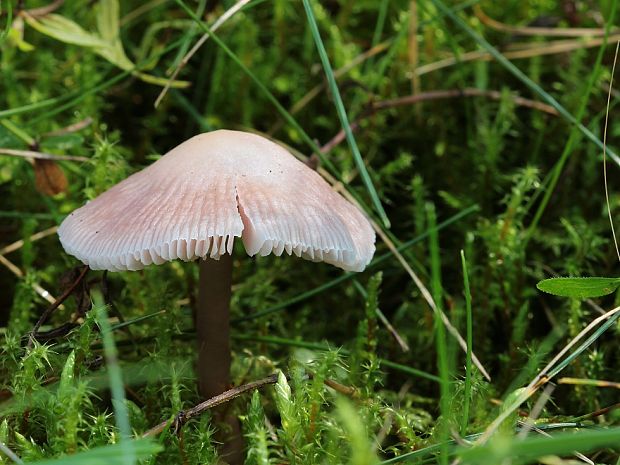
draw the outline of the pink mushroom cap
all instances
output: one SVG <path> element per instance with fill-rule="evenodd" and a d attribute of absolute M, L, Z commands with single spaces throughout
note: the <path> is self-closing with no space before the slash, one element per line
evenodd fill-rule
<path fill-rule="evenodd" d="M 234 237 L 241 237 L 248 255 L 281 255 L 284 251 L 314 261 L 322 261 L 350 271 L 363 271 L 375 252 L 375 234 L 369 222 L 358 209 L 333 190 L 323 178 L 280 146 L 261 136 L 237 131 L 219 130 L 198 135 L 177 146 L 148 167 L 130 176 L 72 213 L 60 225 L 58 234 L 64 250 L 92 268 L 113 271 L 134 270 L 176 259 L 187 261 L 203 258 L 217 259 L 223 254 L 232 253 Z"/>

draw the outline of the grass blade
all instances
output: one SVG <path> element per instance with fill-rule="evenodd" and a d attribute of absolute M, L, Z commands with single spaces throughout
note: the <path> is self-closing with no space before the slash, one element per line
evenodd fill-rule
<path fill-rule="evenodd" d="M 352 152 L 357 168 L 369 194 L 376 211 L 381 219 L 385 227 L 389 228 L 390 224 L 369 174 L 366 168 L 349 123 L 345 107 L 340 94 L 328 56 L 321 38 L 312 8 L 308 0 L 303 0 L 304 6 L 313 37 L 323 66 L 331 93 L 335 103 L 337 112 L 348 143 Z"/>
<path fill-rule="evenodd" d="M 466 449 L 462 449 L 457 453 L 465 463 L 486 464 L 498 464 L 509 458 L 513 464 L 520 464 L 536 462 L 539 457 L 555 454 L 560 455 L 570 454 L 574 451 L 587 452 L 610 446 L 616 446 L 620 440 L 620 428 L 612 428 L 607 430 L 597 431 L 579 431 L 578 434 L 572 433 L 560 433 L 552 437 L 543 437 L 537 436 L 521 441 L 506 441 L 505 439 L 482 446 Z"/>
<path fill-rule="evenodd" d="M 464 287 L 466 306 L 466 339 L 467 343 L 466 362 L 466 368 L 464 393 L 463 416 L 461 426 L 461 435 L 466 433 L 469 420 L 469 413 L 471 397 L 472 371 L 473 322 L 471 299 L 471 292 L 469 282 L 468 269 L 464 251 L 461 249 L 461 259 L 463 274 Z"/>
<path fill-rule="evenodd" d="M 111 444 L 104 446 L 98 447 L 58 459 L 43 460 L 29 463 L 28 465 L 114 465 L 127 463 L 125 454 L 127 449 L 123 444 Z M 146 459 L 163 449 L 162 446 L 149 439 L 140 439 L 138 440 L 133 440 L 127 443 L 133 454 L 138 459 Z"/>
<path fill-rule="evenodd" d="M 100 327 L 107 367 L 109 381 L 116 424 L 121 436 L 121 446 L 126 445 L 125 452 L 126 461 L 123 463 L 134 464 L 136 460 L 132 445 L 128 442 L 131 438 L 132 434 L 128 411 L 125 401 L 125 394 L 121 368 L 118 364 L 118 352 L 116 347 L 112 330 L 108 318 L 106 307 L 101 292 L 97 290 L 93 292 L 93 310 L 96 314 L 97 322 L 98 326 Z"/>
<path fill-rule="evenodd" d="M 448 450 L 447 441 L 449 438 L 448 422 L 450 421 L 450 370 L 448 358 L 448 348 L 446 334 L 446 330 L 440 315 L 442 307 L 443 294 L 441 280 L 441 270 L 439 241 L 436 226 L 436 214 L 434 204 L 430 203 L 427 206 L 427 214 L 429 229 L 431 233 L 429 237 L 429 244 L 431 264 L 431 278 L 433 298 L 437 306 L 438 312 L 434 312 L 435 318 L 435 339 L 437 354 L 437 363 L 439 375 L 441 380 L 440 387 L 440 410 L 443 421 L 440 425 L 439 440 L 442 445 L 439 458 L 439 462 L 444 465 L 448 465 Z"/>

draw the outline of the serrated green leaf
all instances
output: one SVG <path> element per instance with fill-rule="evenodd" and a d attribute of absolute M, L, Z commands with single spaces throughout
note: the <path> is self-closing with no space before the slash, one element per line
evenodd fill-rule
<path fill-rule="evenodd" d="M 620 278 L 590 277 L 564 277 L 560 278 L 553 278 L 542 280 L 537 285 L 537 289 L 554 295 L 575 298 L 582 298 L 599 297 L 613 293 L 620 285 Z"/>

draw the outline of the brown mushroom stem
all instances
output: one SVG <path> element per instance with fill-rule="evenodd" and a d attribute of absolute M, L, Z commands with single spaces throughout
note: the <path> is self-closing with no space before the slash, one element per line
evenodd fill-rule
<path fill-rule="evenodd" d="M 220 394 L 229 388 L 231 359 L 230 350 L 230 306 L 232 275 L 232 256 L 224 253 L 219 260 L 206 258 L 200 262 L 198 308 L 196 314 L 196 326 L 198 342 L 198 365 L 197 369 L 199 384 L 199 392 L 203 398 L 208 399 Z"/>
<path fill-rule="evenodd" d="M 230 376 L 231 357 L 230 344 L 230 306 L 232 275 L 232 255 L 224 254 L 217 260 L 208 258 L 200 261 L 198 306 L 196 314 L 196 325 L 198 344 L 198 365 L 197 369 L 200 395 L 206 400 L 219 395 L 230 388 L 231 381 Z M 243 451 L 245 446 L 240 428 L 239 420 L 227 410 L 226 405 L 214 410 L 215 421 L 227 425 L 215 438 L 222 444 L 218 452 L 227 464 L 240 465 L 244 462 Z"/>

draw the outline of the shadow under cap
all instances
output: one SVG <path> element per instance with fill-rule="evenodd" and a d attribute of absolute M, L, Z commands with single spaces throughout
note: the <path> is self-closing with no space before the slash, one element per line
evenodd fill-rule
<path fill-rule="evenodd" d="M 241 237 L 248 255 L 292 254 L 314 261 L 323 261 L 350 271 L 363 271 L 375 252 L 375 235 L 368 221 L 357 208 L 331 189 L 326 181 L 280 146 L 260 136 L 238 131 L 220 130 L 198 135 L 179 145 L 147 168 L 132 175 L 69 215 L 59 227 L 58 234 L 64 249 L 94 269 L 106 269 L 110 271 L 139 270 L 150 264 L 160 264 L 177 258 L 186 261 L 209 257 L 215 259 L 232 252 L 234 237 Z"/>

